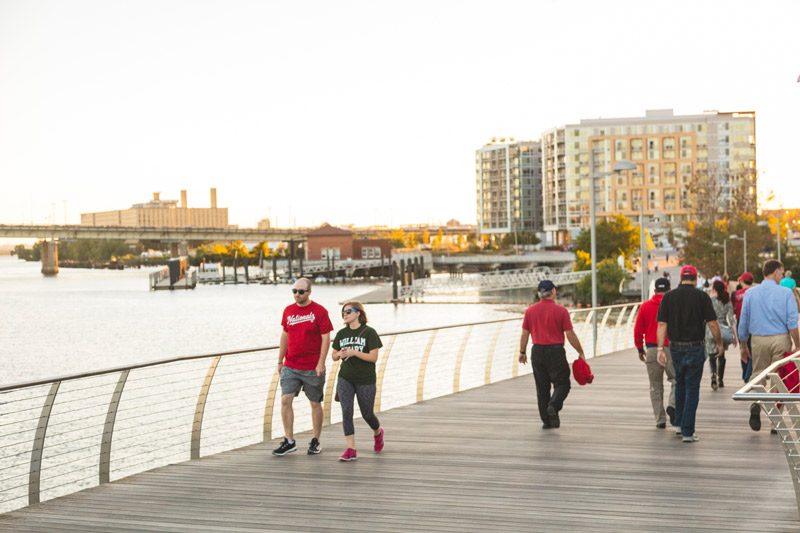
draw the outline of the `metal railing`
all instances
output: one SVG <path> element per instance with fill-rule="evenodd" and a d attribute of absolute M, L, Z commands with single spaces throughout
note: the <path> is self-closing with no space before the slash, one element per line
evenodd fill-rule
<path fill-rule="evenodd" d="M 733 395 L 734 400 L 748 402 L 759 405 L 767 416 L 772 427 L 777 431 L 785 454 L 794 488 L 798 510 L 800 515 L 800 394 L 796 388 L 792 393 L 787 386 L 787 382 L 797 381 L 800 376 L 798 369 L 800 364 L 800 350 L 781 360 L 773 363 Z"/>
<path fill-rule="evenodd" d="M 228 352 L 187 356 L 0 387 L 0 512 L 4 512 L 173 463 L 194 459 L 280 437 L 283 431 L 280 421 L 279 376 L 276 370 L 278 346 Z M 519 376 L 518 347 L 521 317 L 494 321 L 382 334 L 383 345 L 377 363 L 377 393 L 375 411 L 379 412 Z M 591 358 L 592 316 L 597 312 L 600 324 L 597 356 L 614 352 L 630 345 L 637 304 L 571 311 L 575 330 Z M 331 408 L 339 362 L 328 360 L 324 402 L 324 424 L 341 422 L 341 410 Z M 300 432 L 312 428 L 309 402 L 298 400 L 295 404 L 295 431 Z M 568 359 L 574 359 L 577 353 L 567 345 Z"/>

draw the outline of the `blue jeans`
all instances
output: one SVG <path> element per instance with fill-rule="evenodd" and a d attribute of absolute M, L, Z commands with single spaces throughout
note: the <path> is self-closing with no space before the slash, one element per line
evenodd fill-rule
<path fill-rule="evenodd" d="M 696 412 L 699 400 L 699 392 L 705 360 L 705 349 L 703 344 L 691 345 L 670 342 L 670 348 L 675 374 L 676 412 L 675 419 L 676 426 L 680 427 L 682 436 L 692 436 L 695 431 Z"/>
<path fill-rule="evenodd" d="M 742 378 L 745 383 L 749 382 L 752 374 L 753 368 L 752 363 L 753 365 L 752 357 L 748 359 L 747 364 L 741 361 L 742 371 Z M 751 343 L 751 336 L 747 342 L 748 349 L 750 354 L 752 354 Z"/>

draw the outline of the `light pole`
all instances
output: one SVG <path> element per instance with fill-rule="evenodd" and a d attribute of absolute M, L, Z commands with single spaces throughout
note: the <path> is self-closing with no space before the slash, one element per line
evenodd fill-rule
<path fill-rule="evenodd" d="M 739 237 L 735 234 L 729 236 L 730 239 L 739 240 L 743 240 L 743 247 L 744 257 L 743 264 L 744 268 L 743 273 L 747 271 L 747 232 L 748 231 L 744 230 L 743 237 Z"/>
<path fill-rule="evenodd" d="M 777 258 L 779 262 L 781 259 L 781 249 L 780 234 L 781 228 L 780 215 L 779 211 L 776 216 L 776 226 L 772 226 L 766 221 L 759 221 L 757 225 L 763 227 L 768 227 L 776 230 L 777 238 Z"/>
<path fill-rule="evenodd" d="M 590 146 L 590 230 L 591 252 L 591 270 L 593 333 L 593 349 L 592 354 L 595 358 L 597 347 L 597 278 L 596 225 L 595 186 L 595 179 L 599 177 L 604 177 L 612 175 L 620 171 L 627 170 L 631 170 L 636 168 L 635 164 L 626 160 L 618 161 L 614 166 L 612 172 L 595 173 L 594 162 L 594 148 Z"/>
<path fill-rule="evenodd" d="M 723 248 L 724 259 L 723 260 L 724 266 L 723 270 L 723 274 L 726 275 L 728 274 L 727 269 L 727 240 L 723 238 L 723 242 L 721 245 L 718 243 L 713 243 L 713 247 L 718 247 L 722 246 Z"/>

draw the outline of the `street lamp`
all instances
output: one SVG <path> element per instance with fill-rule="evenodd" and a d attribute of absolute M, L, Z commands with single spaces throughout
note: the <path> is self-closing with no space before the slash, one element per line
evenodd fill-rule
<path fill-rule="evenodd" d="M 726 276 L 728 274 L 727 269 L 727 240 L 723 239 L 723 243 L 721 244 L 714 242 L 711 246 L 718 247 L 722 246 L 723 247 L 724 259 L 724 267 L 723 272 Z"/>
<path fill-rule="evenodd" d="M 780 231 L 781 227 L 780 222 L 780 213 L 778 212 L 776 216 L 776 226 L 771 225 L 766 221 L 759 221 L 757 225 L 763 227 L 768 227 L 771 229 L 775 229 L 777 234 L 777 258 L 779 262 L 781 259 L 781 254 Z"/>
<path fill-rule="evenodd" d="M 591 252 L 591 275 L 593 319 L 593 357 L 596 357 L 597 347 L 597 282 L 596 221 L 595 188 L 595 180 L 596 178 L 609 176 L 624 170 L 631 170 L 637 168 L 635 164 L 629 161 L 625 160 L 618 161 L 614 166 L 612 172 L 607 172 L 595 173 L 594 160 L 594 148 L 590 146 L 590 230 Z"/>
<path fill-rule="evenodd" d="M 744 262 L 743 260 L 744 268 L 743 273 L 747 271 L 747 232 L 748 231 L 744 230 L 743 237 L 739 237 L 736 233 L 729 236 L 730 239 L 739 240 L 743 240 L 744 254 Z"/>

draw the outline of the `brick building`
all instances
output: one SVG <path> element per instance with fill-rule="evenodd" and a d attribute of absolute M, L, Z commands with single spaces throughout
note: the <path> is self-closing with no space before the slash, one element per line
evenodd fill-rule
<path fill-rule="evenodd" d="M 383 257 L 389 258 L 391 254 L 391 242 L 387 239 L 356 239 L 352 231 L 335 227 L 325 223 L 320 227 L 306 233 L 305 259 L 309 261 L 327 260 L 329 257 L 337 260 L 356 259 L 379 259 Z"/>

